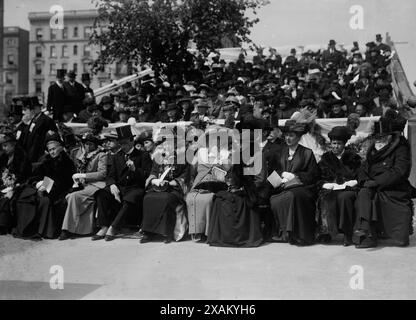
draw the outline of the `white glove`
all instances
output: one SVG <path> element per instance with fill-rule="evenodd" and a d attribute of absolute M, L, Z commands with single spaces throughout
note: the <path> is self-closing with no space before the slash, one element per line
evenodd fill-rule
<path fill-rule="evenodd" d="M 157 187 L 159 187 L 161 182 L 160 179 L 153 179 L 151 183 L 153 183 L 151 184 Z"/>
<path fill-rule="evenodd" d="M 334 188 L 334 184 L 330 183 L 326 183 L 323 185 L 323 189 L 329 190 L 333 190 Z"/>
<path fill-rule="evenodd" d="M 293 180 L 294 178 L 295 180 L 295 175 L 292 173 L 287 172 L 283 172 L 282 174 L 282 178 L 287 179 L 289 181 Z"/>
<path fill-rule="evenodd" d="M 346 186 L 353 188 L 354 187 L 358 185 L 358 181 L 356 180 L 353 180 L 346 182 Z"/>
<path fill-rule="evenodd" d="M 72 177 L 73 180 L 77 180 L 86 179 L 87 175 L 86 177 L 86 174 L 78 173 L 76 175 L 75 173 Z"/>
<path fill-rule="evenodd" d="M 120 195 L 120 191 L 117 186 L 113 184 L 113 185 L 110 186 L 110 190 L 112 195 L 114 196 L 117 201 L 121 203 Z"/>
<path fill-rule="evenodd" d="M 126 162 L 126 164 L 130 171 L 135 171 L 136 169 L 134 162 L 131 160 L 130 160 Z"/>

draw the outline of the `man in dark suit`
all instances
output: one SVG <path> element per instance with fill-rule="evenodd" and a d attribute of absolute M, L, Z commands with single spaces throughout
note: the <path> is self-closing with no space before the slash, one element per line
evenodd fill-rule
<path fill-rule="evenodd" d="M 50 86 L 48 90 L 47 105 L 47 110 L 53 113 L 53 119 L 57 121 L 62 121 L 63 108 L 66 102 L 66 96 L 64 86 L 64 82 L 66 70 L 62 69 L 57 69 L 57 80 Z"/>
<path fill-rule="evenodd" d="M 329 63 L 332 63 L 337 66 L 341 63 L 342 55 L 342 53 L 336 49 L 336 44 L 335 40 L 330 40 L 328 47 L 328 49 L 323 52 L 322 59 L 322 63 L 324 66 Z"/>
<path fill-rule="evenodd" d="M 88 73 L 83 73 L 81 79 L 84 90 L 85 97 L 93 98 L 94 97 L 94 93 L 93 89 L 90 88 L 91 81 L 90 74 Z"/>
<path fill-rule="evenodd" d="M 82 84 L 78 83 L 75 79 L 76 79 L 76 74 L 74 71 L 70 71 L 67 75 L 68 79 L 69 80 L 64 83 L 65 94 L 66 92 L 67 102 L 68 104 L 73 106 L 74 110 L 72 111 L 76 114 L 77 114 L 82 110 L 83 106 L 83 101 L 85 98 L 85 90 Z"/>
<path fill-rule="evenodd" d="M 134 141 L 130 126 L 125 126 L 117 128 L 118 139 L 121 146 L 121 150 L 113 156 L 110 165 L 110 169 L 107 180 L 107 187 L 96 194 L 97 199 L 98 219 L 98 223 L 101 229 L 92 239 L 93 241 L 104 239 L 108 241 L 114 240 L 126 217 L 134 215 L 138 226 L 141 222 L 142 209 L 141 206 L 145 191 L 145 182 L 150 173 L 152 165 L 152 161 L 148 153 L 136 149 L 134 145 Z"/>
<path fill-rule="evenodd" d="M 39 102 L 37 97 L 30 97 L 29 103 L 23 107 L 25 113 L 29 112 L 33 114 L 33 117 L 27 129 L 28 130 L 25 134 L 22 143 L 23 148 L 27 153 L 28 158 L 31 163 L 36 163 L 43 154 L 44 156 L 45 144 L 45 139 L 48 132 L 52 131 L 57 132 L 58 130 L 54 121 L 43 113 L 41 109 L 42 107 Z"/>

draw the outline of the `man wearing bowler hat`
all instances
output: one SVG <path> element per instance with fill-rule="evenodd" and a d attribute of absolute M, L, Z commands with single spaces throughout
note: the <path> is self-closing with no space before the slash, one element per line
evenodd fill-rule
<path fill-rule="evenodd" d="M 97 193 L 98 223 L 101 229 L 92 239 L 93 241 L 105 239 L 107 241 L 111 241 L 115 239 L 121 227 L 127 222 L 130 224 L 140 225 L 142 217 L 142 202 L 145 191 L 145 182 L 150 173 L 152 165 L 152 161 L 148 153 L 139 150 L 135 148 L 134 141 L 130 126 L 124 126 L 116 129 L 121 150 L 112 157 L 109 172 L 106 183 L 107 187 Z"/>
<path fill-rule="evenodd" d="M 67 103 L 68 103 L 73 106 L 74 110 L 73 110 L 75 114 L 78 114 L 83 108 L 83 102 L 85 98 L 85 90 L 82 84 L 78 83 L 76 80 L 76 73 L 73 71 L 69 71 L 67 75 L 68 80 L 64 84 L 65 91 L 67 96 Z"/>
<path fill-rule="evenodd" d="M 47 106 L 47 110 L 53 113 L 53 119 L 57 121 L 61 121 L 62 119 L 63 109 L 66 103 L 66 95 L 64 85 L 64 81 L 66 73 L 66 69 L 57 69 L 57 79 L 48 89 Z"/>

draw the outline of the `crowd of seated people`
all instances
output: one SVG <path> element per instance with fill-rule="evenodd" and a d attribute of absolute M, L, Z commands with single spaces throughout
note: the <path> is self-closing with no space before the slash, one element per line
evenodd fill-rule
<path fill-rule="evenodd" d="M 101 98 L 99 104 L 88 86 L 89 78 L 83 75 L 83 85 L 77 83 L 73 71 L 64 82 L 65 70 L 59 70 L 56 83 L 49 89 L 46 110 L 35 97 L 17 99 L 11 109 L 8 120 L 1 128 L 0 169 L 2 173 L 0 205 L 0 233 L 26 239 L 58 239 L 62 241 L 76 237 L 91 236 L 93 241 L 112 241 L 122 237 L 125 227 L 136 226 L 141 243 L 162 239 L 166 243 L 188 239 L 217 246 L 256 247 L 265 242 L 283 242 L 301 246 L 332 241 L 339 233 L 344 236 L 343 244 L 364 248 L 375 247 L 379 238 L 391 238 L 398 246 L 407 246 L 412 233 L 414 189 L 408 181 L 411 167 L 410 146 L 403 134 L 406 123 L 406 110 L 394 104 L 389 70 L 391 51 L 378 34 L 375 42 L 369 42 L 362 53 L 355 42 L 352 52 L 338 51 L 335 40 L 330 40 L 327 51 L 306 51 L 299 59 L 294 49 L 285 60 L 272 49 L 268 57 L 259 52 L 250 63 L 241 54 L 236 62 L 226 63 L 217 55 L 212 65 L 197 62 L 181 80 L 174 78 L 164 81 L 157 78 L 143 79 L 136 85 L 126 84 L 113 94 Z M 160 140 L 151 129 L 134 136 L 130 124 L 146 122 L 174 123 L 188 121 L 186 141 L 181 142 L 174 129 L 174 141 Z M 380 116 L 371 133 L 361 137 L 357 130 L 362 116 Z M 325 138 L 316 118 L 337 118 L 343 124 L 333 128 Z M 211 136 L 224 129 L 230 138 L 224 143 L 211 143 Z M 71 123 L 86 123 L 85 129 L 75 134 L 71 129 Z M 103 130 L 111 123 L 117 123 L 116 130 Z M 191 161 L 179 161 L 185 153 L 191 155 Z M 279 125 L 279 119 L 287 119 L 286 125 Z M 221 126 L 213 122 L 218 119 L 223 119 Z M 259 170 L 251 170 L 260 161 Z"/>

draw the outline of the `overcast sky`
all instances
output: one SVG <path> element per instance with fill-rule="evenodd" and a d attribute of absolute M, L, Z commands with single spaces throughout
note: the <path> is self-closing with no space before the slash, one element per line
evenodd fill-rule
<path fill-rule="evenodd" d="M 366 42 L 373 39 L 376 33 L 384 34 L 389 31 L 394 41 L 401 42 L 409 42 L 405 45 L 397 45 L 404 64 L 408 73 L 409 80 L 416 79 L 416 31 L 416 0 L 270 0 L 270 4 L 263 9 L 259 11 L 260 22 L 253 28 L 252 39 L 259 44 L 270 46 L 280 46 L 287 45 L 296 46 L 304 44 L 322 44 L 333 38 L 340 43 L 351 44 L 355 40 Z M 13 26 L 17 25 L 29 30 L 28 13 L 34 11 L 48 11 L 52 5 L 61 5 L 65 10 L 86 9 L 94 8 L 94 4 L 89 0 L 5 0 L 5 26 Z M 361 5 L 364 10 L 364 30 L 352 30 L 348 24 L 351 18 L 350 9 L 354 5 Z"/>

